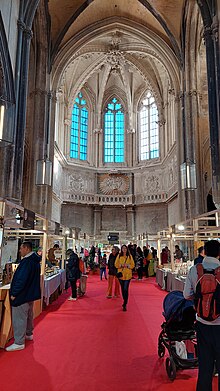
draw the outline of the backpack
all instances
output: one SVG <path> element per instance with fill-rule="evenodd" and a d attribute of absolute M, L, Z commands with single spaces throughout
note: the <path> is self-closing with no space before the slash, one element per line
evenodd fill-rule
<path fill-rule="evenodd" d="M 195 308 L 198 316 L 207 321 L 212 321 L 216 319 L 220 316 L 220 266 L 212 270 L 208 270 L 204 269 L 202 264 L 197 264 L 196 266 L 197 270 L 198 278 L 196 285 L 195 302 Z"/>

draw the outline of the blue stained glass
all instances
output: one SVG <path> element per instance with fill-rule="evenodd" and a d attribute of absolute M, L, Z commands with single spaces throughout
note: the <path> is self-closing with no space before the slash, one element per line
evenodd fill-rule
<path fill-rule="evenodd" d="M 81 98 L 83 97 L 81 91 L 75 100 L 72 113 L 71 137 L 70 140 L 70 157 L 83 160 L 87 160 L 87 148 L 88 128 L 88 111 L 86 107 L 86 100 Z"/>
<path fill-rule="evenodd" d="M 148 90 L 146 97 L 142 102 L 143 106 L 140 112 L 140 152 L 141 160 L 144 160 L 159 157 L 159 140 L 158 117 L 158 111 L 156 103 L 154 98 Z"/>
<path fill-rule="evenodd" d="M 104 130 L 105 128 L 104 137 L 104 162 L 112 162 L 120 163 L 124 161 L 124 115 L 122 111 L 122 105 L 118 102 L 116 98 L 113 98 L 111 102 L 107 104 L 107 110 L 105 114 L 104 121 Z"/>

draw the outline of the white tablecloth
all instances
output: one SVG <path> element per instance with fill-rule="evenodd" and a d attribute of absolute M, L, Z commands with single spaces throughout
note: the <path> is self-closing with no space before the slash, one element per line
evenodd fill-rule
<path fill-rule="evenodd" d="M 49 299 L 52 293 L 54 293 L 59 286 L 62 288 L 60 289 L 64 289 L 66 280 L 66 271 L 64 270 L 59 270 L 59 273 L 48 278 L 44 280 L 44 292 L 43 297 L 44 295 L 46 305 L 50 304 L 49 303 Z"/>
<path fill-rule="evenodd" d="M 165 290 L 166 288 L 166 283 L 165 278 L 167 274 L 167 270 L 163 269 L 161 269 L 157 268 L 156 271 L 156 281 L 161 288 Z"/>
<path fill-rule="evenodd" d="M 167 274 L 167 286 L 166 288 L 169 293 L 171 291 L 174 290 L 174 283 L 176 276 L 177 278 L 177 274 L 176 272 L 168 271 Z"/>
<path fill-rule="evenodd" d="M 171 290 L 178 290 L 183 292 L 185 284 L 185 279 L 181 279 L 177 277 L 176 277 L 173 284 L 173 289 Z"/>

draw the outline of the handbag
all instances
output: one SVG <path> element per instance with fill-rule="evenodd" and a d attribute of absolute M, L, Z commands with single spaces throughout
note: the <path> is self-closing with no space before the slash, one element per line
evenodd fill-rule
<path fill-rule="evenodd" d="M 123 277 L 123 273 L 122 272 L 118 272 L 117 271 L 116 276 L 118 279 L 122 277 Z"/>

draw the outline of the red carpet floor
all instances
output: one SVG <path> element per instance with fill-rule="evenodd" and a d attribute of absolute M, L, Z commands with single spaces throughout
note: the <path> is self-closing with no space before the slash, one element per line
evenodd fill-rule
<path fill-rule="evenodd" d="M 87 295 L 75 302 L 66 301 L 69 295 L 65 293 L 37 318 L 34 334 L 34 341 L 28 341 L 25 350 L 10 353 L 0 349 L 1 390 L 8 391 L 113 391 L 191 391 L 195 390 L 197 371 L 193 370 L 177 372 L 177 377 L 173 383 L 168 379 L 164 365 L 165 360 L 157 357 L 157 341 L 163 319 L 162 314 L 162 304 L 165 293 L 158 288 L 154 278 L 142 281 L 132 280 L 130 287 L 130 295 L 127 312 L 122 312 L 122 299 L 105 299 L 107 281 L 99 281 L 98 276 L 88 276 Z M 213 379 L 216 387 L 216 379 Z M 213 387 L 213 391 L 217 389 Z"/>

